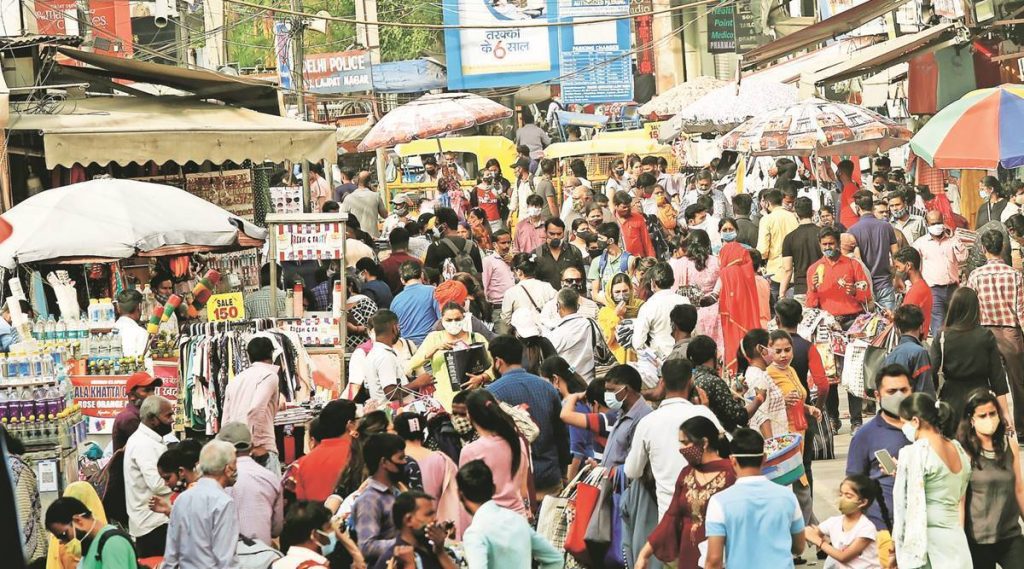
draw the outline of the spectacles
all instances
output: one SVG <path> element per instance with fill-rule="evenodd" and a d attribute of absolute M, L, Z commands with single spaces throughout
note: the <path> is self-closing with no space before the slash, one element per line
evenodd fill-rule
<path fill-rule="evenodd" d="M 584 279 L 580 278 L 568 278 L 562 280 L 563 285 L 577 285 L 582 283 Z"/>

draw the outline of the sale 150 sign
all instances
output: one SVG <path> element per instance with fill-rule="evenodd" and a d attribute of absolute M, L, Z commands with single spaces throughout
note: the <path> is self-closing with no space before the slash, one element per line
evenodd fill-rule
<path fill-rule="evenodd" d="M 245 316 L 244 301 L 242 293 L 236 292 L 232 293 L 218 294 L 212 296 L 207 304 L 208 316 L 208 320 L 212 322 L 227 322 L 244 320 Z"/>

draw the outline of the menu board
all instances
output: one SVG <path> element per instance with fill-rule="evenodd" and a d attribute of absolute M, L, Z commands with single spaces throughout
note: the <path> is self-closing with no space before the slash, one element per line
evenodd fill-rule
<path fill-rule="evenodd" d="M 274 227 L 278 261 L 333 260 L 342 258 L 342 252 L 345 235 L 340 221 L 331 223 L 286 223 L 278 224 Z"/>

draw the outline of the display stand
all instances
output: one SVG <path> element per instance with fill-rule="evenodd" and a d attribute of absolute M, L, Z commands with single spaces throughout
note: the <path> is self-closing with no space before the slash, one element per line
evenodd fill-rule
<path fill-rule="evenodd" d="M 341 287 L 340 306 L 335 306 L 333 312 L 338 328 L 339 343 L 333 347 L 319 347 L 308 349 L 311 355 L 332 355 L 340 358 L 338 382 L 335 390 L 340 393 L 346 384 L 346 372 L 344 364 L 346 337 L 345 312 L 344 308 L 347 295 L 346 266 L 346 217 L 339 214 L 269 214 L 266 219 L 268 231 L 270 265 L 270 303 L 271 317 L 284 316 L 277 313 L 278 263 L 289 261 L 309 261 L 338 260 L 343 268 L 339 272 Z"/>

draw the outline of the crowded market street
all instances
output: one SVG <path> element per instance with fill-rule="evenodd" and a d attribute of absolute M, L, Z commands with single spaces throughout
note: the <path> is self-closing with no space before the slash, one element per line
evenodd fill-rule
<path fill-rule="evenodd" d="M 1019 2 L 672 0 L 0 0 L 0 511 L 0 569 L 788 569 L 1024 569 L 1024 264 L 1024 9 Z"/>

